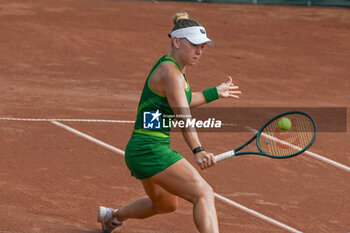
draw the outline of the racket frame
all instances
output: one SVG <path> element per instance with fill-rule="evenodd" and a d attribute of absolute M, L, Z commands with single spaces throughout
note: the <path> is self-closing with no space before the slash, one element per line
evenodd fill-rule
<path fill-rule="evenodd" d="M 226 158 L 242 155 L 250 154 L 254 154 L 261 155 L 273 158 L 280 158 L 278 159 L 289 158 L 298 155 L 302 153 L 310 147 L 314 142 L 316 138 L 317 133 L 317 129 L 316 124 L 313 118 L 308 114 L 304 112 L 300 111 L 289 111 L 280 114 L 274 117 L 264 124 L 264 125 L 249 141 L 233 150 L 220 154 L 216 156 L 216 160 L 217 162 Z M 314 135 L 312 139 L 308 145 L 299 151 L 295 153 L 285 156 L 278 156 L 270 155 L 266 153 L 264 153 L 260 146 L 259 139 L 261 134 L 266 127 L 273 121 L 281 117 L 290 114 L 299 114 L 307 116 L 311 121 L 313 125 L 315 130 Z M 238 152 L 242 149 L 254 141 L 255 140 L 256 140 L 256 144 L 258 148 L 259 151 L 252 151 Z"/>

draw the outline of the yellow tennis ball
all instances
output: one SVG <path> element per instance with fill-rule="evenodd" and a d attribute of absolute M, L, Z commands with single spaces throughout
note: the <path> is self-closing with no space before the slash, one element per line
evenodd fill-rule
<path fill-rule="evenodd" d="M 292 125 L 292 123 L 289 118 L 283 117 L 278 121 L 278 125 L 281 130 L 287 131 L 291 129 Z"/>

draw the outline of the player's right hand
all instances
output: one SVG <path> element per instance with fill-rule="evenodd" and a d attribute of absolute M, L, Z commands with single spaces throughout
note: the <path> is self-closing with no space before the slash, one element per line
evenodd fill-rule
<path fill-rule="evenodd" d="M 211 153 L 204 151 L 202 151 L 195 154 L 195 161 L 202 170 L 208 168 L 212 166 L 215 166 L 216 162 L 216 160 L 215 156 Z"/>

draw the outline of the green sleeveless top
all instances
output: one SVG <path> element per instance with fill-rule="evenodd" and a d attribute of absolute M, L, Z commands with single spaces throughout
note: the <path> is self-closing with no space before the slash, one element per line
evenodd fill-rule
<path fill-rule="evenodd" d="M 165 55 L 160 58 L 151 70 L 146 80 L 140 100 L 137 112 L 137 115 L 134 127 L 134 133 L 140 133 L 147 134 L 159 137 L 169 137 L 171 127 L 169 127 L 168 117 L 174 114 L 171 108 L 168 103 L 167 97 L 156 92 L 150 87 L 149 82 L 150 78 L 154 72 L 162 63 L 167 62 L 172 62 L 177 68 L 181 73 L 181 71 L 177 63 L 172 59 L 167 56 L 169 55 Z M 186 94 L 188 104 L 191 104 L 192 94 L 191 89 L 185 74 L 183 74 L 188 86 L 186 90 L 184 90 Z M 166 124 L 163 124 L 163 114 L 166 118 Z"/>

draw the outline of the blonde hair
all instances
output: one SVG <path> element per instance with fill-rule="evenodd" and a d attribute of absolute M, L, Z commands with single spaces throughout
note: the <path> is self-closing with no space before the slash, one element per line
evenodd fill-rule
<path fill-rule="evenodd" d="M 189 14 L 186 12 L 177 12 L 173 17 L 173 22 L 174 26 L 172 30 L 173 31 L 178 29 L 190 27 L 197 26 L 202 26 L 200 23 L 195 20 L 191 19 L 189 19 Z"/>
<path fill-rule="evenodd" d="M 188 13 L 184 11 L 185 12 L 180 12 L 176 13 L 173 17 L 173 24 L 175 25 L 179 22 L 185 19 L 189 19 L 189 15 Z"/>

